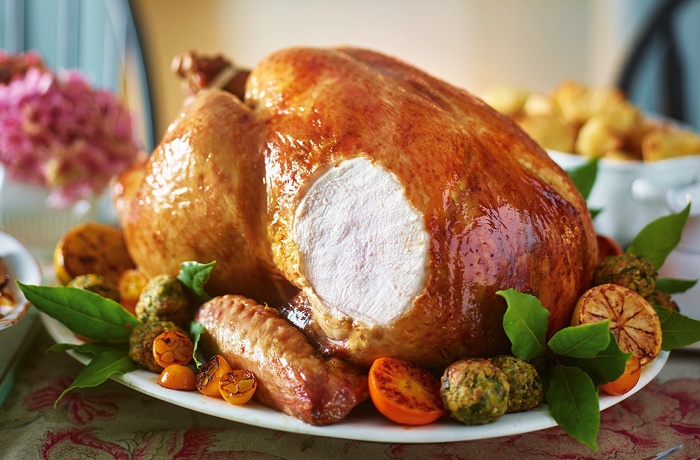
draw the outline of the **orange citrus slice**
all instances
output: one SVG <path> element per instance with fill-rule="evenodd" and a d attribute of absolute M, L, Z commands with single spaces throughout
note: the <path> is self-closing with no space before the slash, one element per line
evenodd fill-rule
<path fill-rule="evenodd" d="M 94 274 L 102 275 L 117 285 L 121 275 L 125 270 L 136 268 L 127 250 L 122 232 L 117 228 L 103 223 L 93 222 L 87 222 L 79 225 L 66 232 L 59 241 L 54 251 L 53 260 L 57 278 L 61 284 L 66 285 L 75 277 L 79 275 Z"/>
<path fill-rule="evenodd" d="M 371 399 L 377 409 L 385 416 L 395 422 L 406 425 L 424 425 L 433 422 L 441 417 L 445 412 L 439 393 L 439 382 L 425 369 L 413 363 L 396 358 L 386 357 L 376 358 L 371 367 L 368 376 L 369 391 Z"/>
<path fill-rule="evenodd" d="M 645 299 L 635 292 L 625 287 L 613 284 L 604 284 L 594 287 L 585 292 L 578 301 L 572 317 L 572 325 L 587 324 L 610 319 L 610 328 L 616 337 L 621 350 L 635 355 L 643 366 L 654 360 L 661 351 L 662 337 L 660 321 L 655 310 Z"/>

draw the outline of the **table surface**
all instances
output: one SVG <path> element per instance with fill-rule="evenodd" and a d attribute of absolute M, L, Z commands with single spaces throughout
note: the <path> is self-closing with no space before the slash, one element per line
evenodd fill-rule
<path fill-rule="evenodd" d="M 592 458 L 642 459 L 679 444 L 685 446 L 670 459 L 686 459 L 700 457 L 700 349 L 675 350 L 659 375 L 647 386 L 621 403 L 602 412 L 597 453 L 573 440 L 557 427 L 530 433 L 476 441 L 427 444 L 395 444 L 355 441 L 296 434 L 250 426 L 217 418 L 171 405 L 111 381 L 97 387 L 70 391 L 54 408 L 54 402 L 80 371 L 83 366 L 64 352 L 45 352 L 54 342 L 40 324 L 14 374 L 14 384 L 0 410 L 0 458 L 37 458 L 150 459 L 154 458 L 209 459 L 327 459 L 332 458 L 445 459 L 519 458 L 587 459 Z"/>

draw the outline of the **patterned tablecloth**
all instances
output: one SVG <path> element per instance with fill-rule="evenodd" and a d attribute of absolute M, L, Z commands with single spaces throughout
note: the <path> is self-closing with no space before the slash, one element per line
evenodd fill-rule
<path fill-rule="evenodd" d="M 33 338 L 28 350 L 16 372 L 14 385 L 0 410 L 0 457 L 12 459 L 162 459 L 334 459 L 351 458 L 374 459 L 485 459 L 519 458 L 587 459 L 592 458 L 642 459 L 679 444 L 685 446 L 670 459 L 688 459 L 700 456 L 700 354 L 696 351 L 674 351 L 660 374 L 646 387 L 623 402 L 604 411 L 602 415 L 598 453 L 573 440 L 557 427 L 525 434 L 468 442 L 424 444 L 397 444 L 365 442 L 296 434 L 260 428 L 223 420 L 168 404 L 111 381 L 95 388 L 71 391 L 54 407 L 54 402 L 83 366 L 64 352 L 44 352 L 54 342 L 42 327 Z"/>

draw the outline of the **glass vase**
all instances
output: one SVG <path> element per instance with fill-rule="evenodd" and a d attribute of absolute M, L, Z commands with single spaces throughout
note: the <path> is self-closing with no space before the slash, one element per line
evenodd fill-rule
<path fill-rule="evenodd" d="M 5 169 L 0 167 L 0 230 L 13 236 L 28 248 L 42 265 L 51 263 L 54 248 L 63 234 L 73 227 L 83 222 L 94 220 L 96 216 L 96 208 L 94 200 L 81 200 L 65 208 L 52 208 L 47 205 L 47 200 L 50 194 L 50 190 L 44 187 L 12 180 L 5 174 Z"/>

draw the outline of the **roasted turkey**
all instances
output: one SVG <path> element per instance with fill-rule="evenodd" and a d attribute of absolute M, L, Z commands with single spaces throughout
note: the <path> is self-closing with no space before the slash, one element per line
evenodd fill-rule
<path fill-rule="evenodd" d="M 213 294 L 237 294 L 274 307 L 308 334 L 326 354 L 341 357 L 364 367 L 383 354 L 399 357 L 427 366 L 441 366 L 465 356 L 487 356 L 510 350 L 501 322 L 507 304 L 497 291 L 510 288 L 536 295 L 550 312 L 549 333 L 568 325 L 574 303 L 589 284 L 596 257 L 596 235 L 584 200 L 566 174 L 520 128 L 475 97 L 396 59 L 368 50 L 349 48 L 322 49 L 296 48 L 278 51 L 261 61 L 248 75 L 243 99 L 221 90 L 201 90 L 172 125 L 150 158 L 121 176 L 114 193 L 120 221 L 131 255 L 140 268 L 150 275 L 178 270 L 182 260 L 217 261 L 208 288 Z"/>

